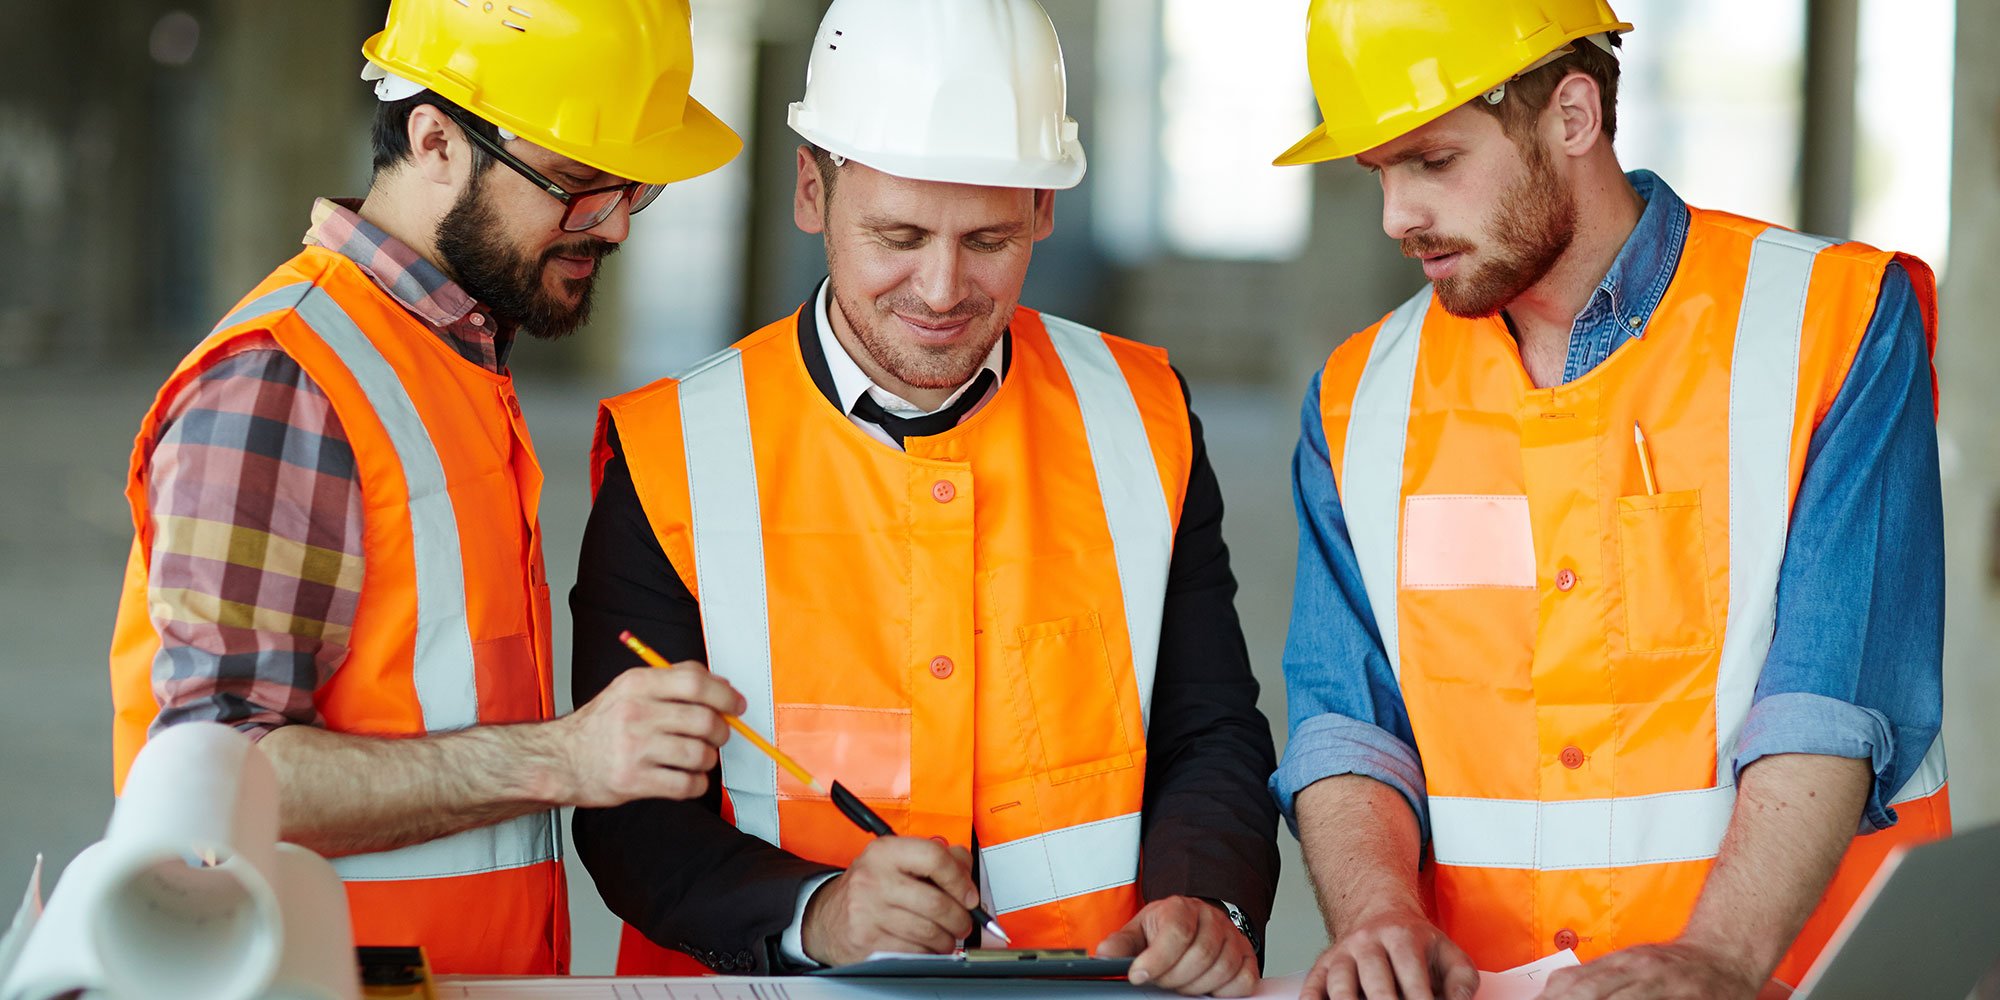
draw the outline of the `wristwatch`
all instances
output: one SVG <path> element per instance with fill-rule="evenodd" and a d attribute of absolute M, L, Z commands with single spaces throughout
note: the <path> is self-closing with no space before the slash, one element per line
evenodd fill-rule
<path fill-rule="evenodd" d="M 1222 910 L 1232 923 L 1251 943 L 1260 971 L 1263 967 L 1264 955 L 1264 943 L 1250 919 L 1240 908 L 1229 902 L 1223 900 L 1205 897 L 1199 897 L 1204 901 Z"/>

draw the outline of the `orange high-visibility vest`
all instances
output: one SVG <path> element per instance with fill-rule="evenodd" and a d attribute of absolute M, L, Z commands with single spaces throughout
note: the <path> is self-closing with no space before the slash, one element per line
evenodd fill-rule
<path fill-rule="evenodd" d="M 148 613 L 147 580 L 153 540 L 145 477 L 161 418 L 183 388 L 252 334 L 269 334 L 325 392 L 353 448 L 363 495 L 365 569 L 349 655 L 314 697 L 328 730 L 399 736 L 553 718 L 549 598 L 536 515 L 542 478 L 510 379 L 461 358 L 346 257 L 310 246 L 262 282 L 172 374 L 140 426 L 127 487 L 135 532 L 111 653 L 116 785 L 121 785 L 158 712 L 151 671 L 162 641 Z M 463 973 L 560 973 L 568 964 L 567 908 L 555 813 L 543 811 L 403 849 L 332 859 L 345 883 L 358 944 L 424 945 L 434 971 Z"/>
<path fill-rule="evenodd" d="M 1934 279 L 1919 260 L 1696 209 L 1677 273 L 1645 332 L 1579 380 L 1549 389 L 1531 385 L 1503 320 L 1454 318 L 1425 291 L 1333 353 L 1322 379 L 1324 432 L 1369 600 L 1409 712 L 1430 796 L 1434 918 L 1484 968 L 1505 968 L 1570 945 L 1583 957 L 1677 936 L 1691 912 L 1734 808 L 1733 752 L 1773 635 L 1779 565 L 1811 435 L 1837 395 L 1870 321 L 1885 268 L 1893 259 L 1908 270 L 1934 341 Z M 1778 974 L 1796 983 L 1891 846 L 1943 836 L 1949 828 L 1941 738 L 1893 801 L 1901 821 L 1890 830 L 1859 838 Z M 1635 421 L 1647 435 L 1659 493 L 1648 494 L 1634 447 Z"/>
<path fill-rule="evenodd" d="M 891 449 L 854 426 L 814 385 L 800 355 L 797 314 L 763 329 L 684 374 L 605 402 L 596 467 L 606 460 L 603 427 L 614 423 L 640 499 L 672 565 L 699 600 L 710 665 L 749 699 L 744 718 L 822 780 L 841 780 L 902 834 L 977 846 L 985 903 L 1018 947 L 1091 948 L 1135 915 L 1147 723 L 1168 565 L 1193 454 L 1185 400 L 1163 352 L 1022 308 L 1013 318 L 1011 370 L 992 401 L 954 429 Z M 746 742 L 732 739 L 721 751 L 726 816 L 739 828 L 805 858 L 848 865 L 870 840 L 827 800 L 784 774 Z M 637 934 L 628 932 L 621 973 L 672 967 Z"/>

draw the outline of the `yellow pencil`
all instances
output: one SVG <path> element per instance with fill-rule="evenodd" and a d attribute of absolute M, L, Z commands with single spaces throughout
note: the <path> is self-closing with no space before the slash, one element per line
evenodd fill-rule
<path fill-rule="evenodd" d="M 725 715 L 724 720 L 735 731 L 814 791 L 824 793 L 824 789 L 809 772 L 735 716 Z M 628 630 L 620 633 L 619 639 L 653 668 L 672 669 L 672 664 Z"/>
<path fill-rule="evenodd" d="M 1634 422 L 1634 438 L 1639 464 L 1647 495 L 1658 495 L 1658 490 L 1647 440 L 1639 424 Z"/>

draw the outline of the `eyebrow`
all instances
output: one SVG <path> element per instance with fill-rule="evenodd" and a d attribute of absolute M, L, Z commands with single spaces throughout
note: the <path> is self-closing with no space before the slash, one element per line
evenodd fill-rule
<path fill-rule="evenodd" d="M 1362 166 L 1371 170 L 1378 170 L 1396 166 L 1431 153 L 1451 144 L 1445 141 L 1419 144 L 1373 162 L 1364 159 L 1365 153 L 1354 158 Z"/>
<path fill-rule="evenodd" d="M 859 222 L 862 228 L 879 231 L 906 229 L 929 234 L 933 231 L 915 223 L 887 216 L 869 215 L 863 217 Z M 1012 236 L 1023 230 L 1026 226 L 1022 221 L 995 222 L 969 231 L 963 235 L 969 236 L 982 234 L 1000 237 Z"/>

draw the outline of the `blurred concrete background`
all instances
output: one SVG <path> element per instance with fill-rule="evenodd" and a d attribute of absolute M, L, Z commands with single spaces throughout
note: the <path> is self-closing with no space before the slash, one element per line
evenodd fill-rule
<path fill-rule="evenodd" d="M 363 193 L 371 96 L 357 78 L 359 42 L 383 20 L 384 0 L 120 0 L 92 5 L 0 0 L 0 435 L 0 898 L 12 894 L 38 851 L 55 871 L 100 834 L 111 805 L 105 645 L 131 526 L 121 493 L 131 434 L 160 378 L 225 308 L 296 246 L 313 196 Z M 1090 178 L 1058 199 L 1058 235 L 1038 247 L 1027 303 L 1169 348 L 1191 381 L 1226 495 L 1243 619 L 1280 742 L 1285 699 L 1279 673 L 1295 543 L 1286 469 L 1305 381 L 1329 348 L 1406 297 L 1422 280 L 1379 230 L 1379 196 L 1370 177 L 1350 164 L 1277 171 L 1267 161 L 1317 121 L 1303 68 L 1302 0 L 1044 0 L 1065 41 L 1072 103 L 1092 159 Z M 2000 633 L 2000 438 L 1996 431 L 2000 233 L 2000 4 L 1979 0 L 1618 0 L 1619 13 L 1639 26 L 1626 40 L 1619 146 L 1626 165 L 1656 168 L 1691 201 L 1919 253 L 1945 277 L 1940 348 L 1950 585 L 1947 725 L 1959 824 L 2000 819 L 2000 679 L 1992 653 Z M 820 275 L 819 245 L 791 229 L 792 148 L 783 109 L 801 93 L 808 45 L 823 4 L 814 0 L 696 0 L 697 95 L 747 136 L 747 152 L 726 170 L 673 188 L 644 216 L 607 276 L 594 325 L 566 344 L 524 343 L 513 359 L 550 477 L 544 511 L 551 581 L 566 590 L 587 506 L 585 456 L 596 399 L 653 378 L 795 307 Z M 1302 968 L 1325 940 L 1288 835 L 1286 879 L 1269 940 L 1273 971 Z M 582 871 L 572 873 L 578 972 L 609 971 L 615 928 Z M 557 656 L 567 670 L 567 625 L 559 614 Z"/>

